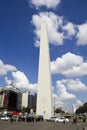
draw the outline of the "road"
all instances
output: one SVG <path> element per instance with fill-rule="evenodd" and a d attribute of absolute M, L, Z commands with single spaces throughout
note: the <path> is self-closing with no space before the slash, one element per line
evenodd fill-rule
<path fill-rule="evenodd" d="M 87 130 L 86 127 L 87 129 L 87 123 L 83 123 L 81 122 L 76 125 L 73 125 L 72 122 L 66 123 L 67 124 L 62 123 L 48 122 L 45 121 L 41 122 L 33 122 L 35 123 L 31 122 L 20 122 L 22 121 L 18 122 L 14 121 L 15 122 L 11 123 L 8 121 L 0 121 L 0 130 L 83 130 L 82 127 L 86 128 L 84 129 Z"/>

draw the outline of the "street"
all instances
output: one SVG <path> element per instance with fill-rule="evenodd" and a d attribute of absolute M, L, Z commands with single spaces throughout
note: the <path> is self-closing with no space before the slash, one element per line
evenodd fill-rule
<path fill-rule="evenodd" d="M 62 123 L 48 122 L 45 121 L 41 122 L 33 122 L 35 123 L 31 122 L 20 122 L 22 121 L 18 122 L 15 121 L 11 123 L 8 121 L 0 121 L 0 130 L 83 130 L 83 126 L 85 129 L 86 130 L 87 130 L 87 123 L 85 123 L 81 122 L 76 125 L 73 125 L 72 122 L 66 123 L 67 124 Z"/>

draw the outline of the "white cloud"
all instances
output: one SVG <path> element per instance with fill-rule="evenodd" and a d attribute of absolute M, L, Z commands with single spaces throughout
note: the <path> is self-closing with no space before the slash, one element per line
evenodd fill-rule
<path fill-rule="evenodd" d="M 7 86 L 12 87 L 10 85 L 12 84 L 12 80 L 8 80 L 8 77 L 6 75 L 5 79 L 5 83 L 6 81 Z"/>
<path fill-rule="evenodd" d="M 27 90 L 31 92 L 31 93 L 35 93 L 36 92 L 37 84 L 30 84 L 28 79 L 24 73 L 20 71 L 15 71 L 17 72 L 12 72 L 12 73 L 13 83 L 14 87 L 18 88 L 22 90 Z M 5 78 L 6 81 L 9 85 L 12 81 L 10 79 L 9 81 L 7 77 L 5 77 Z"/>
<path fill-rule="evenodd" d="M 64 86 L 69 90 L 71 90 L 75 92 L 82 92 L 80 93 L 87 91 L 87 86 L 83 83 L 79 80 L 81 79 L 63 79 L 58 82 L 62 83 L 60 84 Z"/>
<path fill-rule="evenodd" d="M 8 71 L 16 71 L 17 70 L 15 66 L 6 64 L 5 65 L 1 59 L 0 61 L 0 76 L 6 75 Z"/>
<path fill-rule="evenodd" d="M 39 13 L 39 15 L 33 15 L 32 19 L 32 23 L 35 27 L 35 31 L 34 32 L 36 35 L 36 39 L 35 43 L 37 47 L 39 45 L 36 43 L 39 43 L 40 37 L 41 23 L 44 21 L 46 21 L 48 26 L 47 25 L 48 29 L 48 38 L 50 43 L 53 44 L 58 45 L 56 44 L 62 45 L 63 44 L 64 36 L 63 32 L 60 32 L 58 31 L 62 25 L 63 19 L 63 17 L 58 16 L 51 12 L 47 13 L 49 12 L 42 12 L 44 13 Z"/>
<path fill-rule="evenodd" d="M 32 94 L 37 93 L 37 83 L 33 84 L 29 84 L 29 87 Z"/>
<path fill-rule="evenodd" d="M 37 84 L 36 83 L 34 84 L 29 83 L 29 81 L 26 75 L 22 72 L 17 70 L 17 68 L 15 66 L 7 64 L 4 64 L 2 60 L 0 60 L 0 76 L 6 76 L 5 79 L 5 80 L 8 85 L 7 87 L 9 87 L 9 86 L 12 82 L 13 80 L 13 85 L 17 88 L 21 89 L 22 90 L 27 90 L 31 92 L 31 93 L 35 93 L 37 89 Z M 10 71 L 12 75 L 12 81 L 11 79 L 9 80 L 7 76 L 8 76 L 7 72 Z"/>
<path fill-rule="evenodd" d="M 53 104 L 55 108 L 62 107 L 64 107 L 64 102 L 60 100 L 59 99 L 57 94 L 53 93 L 53 103 L 55 104 Z"/>
<path fill-rule="evenodd" d="M 32 16 L 32 23 L 35 27 L 34 34 L 35 32 L 36 38 L 35 45 L 38 46 L 39 46 L 40 36 L 41 24 L 43 21 L 47 22 L 48 31 L 48 35 L 49 43 L 53 44 L 54 45 L 63 45 L 65 39 L 72 39 L 73 37 L 77 39 L 76 43 L 78 44 L 76 45 L 86 45 L 87 43 L 87 35 L 86 37 L 87 31 L 87 22 L 80 25 L 76 25 L 73 23 L 66 20 L 63 16 L 59 16 L 52 12 L 42 12 L 38 14 Z"/>
<path fill-rule="evenodd" d="M 57 87 L 58 91 L 57 89 L 58 98 L 60 101 L 64 101 L 69 100 L 76 98 L 75 95 L 68 92 L 65 85 L 60 81 L 55 82 L 57 83 Z"/>
<path fill-rule="evenodd" d="M 54 102 L 55 107 L 61 107 L 64 109 L 62 110 L 70 111 L 71 113 L 72 109 L 72 105 L 73 107 L 74 105 L 73 110 L 74 111 L 80 106 L 83 104 L 82 101 L 76 99 L 78 98 L 74 93 L 73 95 L 73 91 L 77 93 L 79 92 L 83 93 L 81 92 L 86 92 L 87 90 L 87 86 L 80 81 L 80 79 L 74 79 L 76 80 L 72 79 L 61 79 L 63 80 L 58 80 L 56 83 L 56 92 L 57 93 L 53 94 Z"/>
<path fill-rule="evenodd" d="M 79 107 L 80 106 L 84 105 L 82 104 L 84 103 L 79 100 L 78 99 L 74 105 L 73 103 L 73 110 L 74 114 L 75 112 Z"/>
<path fill-rule="evenodd" d="M 29 81 L 25 74 L 22 72 L 20 71 L 16 71 L 18 72 L 12 72 L 12 75 L 14 79 L 14 83 L 16 87 L 17 86 L 19 88 L 25 88 L 29 89 Z"/>
<path fill-rule="evenodd" d="M 40 38 L 41 23 L 44 21 L 47 23 L 48 33 L 48 37 L 49 43 L 56 45 L 63 45 L 65 39 L 70 39 L 77 34 L 77 28 L 78 26 L 73 24 L 73 23 L 66 21 L 63 16 L 59 16 L 52 12 L 41 12 L 41 13 L 34 15 L 33 15 L 32 19 L 32 23 L 35 27 L 35 28 L 34 32 L 36 36 L 35 42 L 35 46 L 39 46 Z"/>
<path fill-rule="evenodd" d="M 67 80 L 69 82 L 67 83 L 68 89 L 69 89 L 76 92 L 83 92 L 87 91 L 87 86 L 83 83 L 79 80 L 81 79 L 78 79 L 74 80 L 72 79 L 70 80 L 71 79 Z"/>
<path fill-rule="evenodd" d="M 62 28 L 63 30 L 67 32 L 67 38 L 72 36 L 75 35 L 76 31 L 75 29 L 75 25 L 73 23 L 69 22 L 65 24 Z"/>
<path fill-rule="evenodd" d="M 59 5 L 60 1 L 61 0 L 53 0 L 55 1 L 51 0 L 31 0 L 31 3 L 36 6 L 37 9 L 42 6 L 46 6 L 48 8 L 55 8 Z M 29 4 L 30 2 L 30 0 L 29 0 Z"/>
<path fill-rule="evenodd" d="M 62 45 L 64 41 L 64 39 L 71 38 L 74 34 L 75 36 L 76 31 L 75 29 L 75 25 L 72 23 L 67 21 L 65 22 L 64 18 L 61 16 L 59 16 L 55 14 L 52 12 L 43 12 L 41 13 L 37 14 L 39 15 L 33 15 L 32 19 L 32 23 L 35 27 L 35 29 L 34 33 L 36 34 L 36 38 L 35 45 L 38 46 L 39 44 L 40 37 L 41 23 L 44 21 L 48 22 L 47 23 L 48 31 L 48 35 L 49 43 L 56 45 Z"/>
<path fill-rule="evenodd" d="M 68 77 L 79 76 L 77 77 L 87 75 L 87 62 L 85 62 L 83 61 L 83 57 L 82 57 L 78 55 L 73 54 L 69 52 L 63 55 L 63 56 L 58 58 L 54 61 L 51 62 L 51 68 L 52 74 L 60 74 L 64 75 Z"/>
<path fill-rule="evenodd" d="M 74 102 L 76 100 L 76 96 L 73 94 L 68 92 L 68 91 L 67 87 L 63 84 L 61 80 L 59 81 L 57 81 L 56 84 L 56 92 L 54 95 L 53 93 L 54 105 L 56 108 L 62 107 L 63 109 L 63 110 L 67 111 L 71 111 L 72 108 L 70 107 L 72 106 L 71 103 L 74 99 Z M 64 80 L 63 79 L 63 81 L 64 81 Z"/>
<path fill-rule="evenodd" d="M 78 26 L 78 32 L 76 37 L 77 39 L 77 44 L 80 45 L 86 45 L 87 43 L 87 22 L 83 24 Z"/>

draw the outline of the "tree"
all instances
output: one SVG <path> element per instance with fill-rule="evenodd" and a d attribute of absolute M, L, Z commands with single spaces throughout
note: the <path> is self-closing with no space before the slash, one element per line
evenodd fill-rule
<path fill-rule="evenodd" d="M 58 113 L 66 113 L 64 111 L 59 108 L 56 108 L 55 112 Z"/>
<path fill-rule="evenodd" d="M 83 113 L 87 112 L 87 102 L 82 105 L 84 106 L 81 106 L 77 109 L 75 113 L 77 114 L 82 113 Z"/>
<path fill-rule="evenodd" d="M 22 110 L 24 112 L 30 113 L 30 107 L 23 107 Z"/>

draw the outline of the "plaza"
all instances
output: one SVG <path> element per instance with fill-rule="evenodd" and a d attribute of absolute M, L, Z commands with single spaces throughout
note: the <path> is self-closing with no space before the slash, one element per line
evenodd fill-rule
<path fill-rule="evenodd" d="M 73 125 L 72 122 L 66 123 L 67 124 L 61 123 L 49 122 L 45 121 L 41 122 L 43 121 L 37 122 L 32 123 L 34 122 L 20 122 L 22 121 L 19 122 L 15 121 L 11 123 L 8 121 L 0 121 L 0 130 L 84 130 L 83 127 L 87 130 L 87 123 L 80 122 L 79 121 L 77 125 Z"/>

